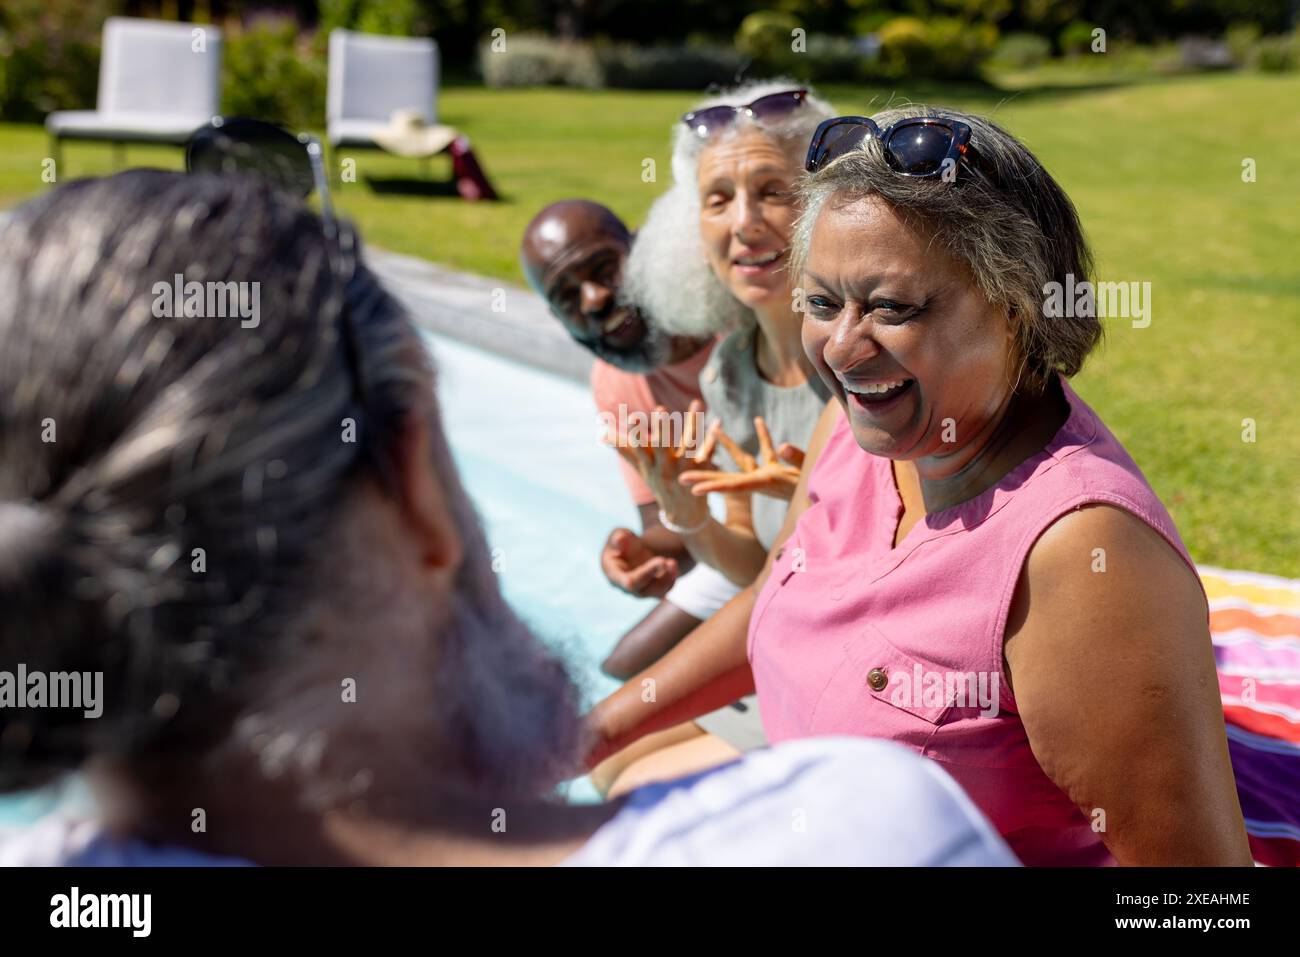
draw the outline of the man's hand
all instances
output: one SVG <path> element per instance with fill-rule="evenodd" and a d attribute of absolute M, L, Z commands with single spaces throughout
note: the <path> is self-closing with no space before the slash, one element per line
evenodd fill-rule
<path fill-rule="evenodd" d="M 670 590 L 678 577 L 679 569 L 675 559 L 660 556 L 651 550 L 642 538 L 626 528 L 618 528 L 611 533 L 601 553 L 601 568 L 608 580 L 616 587 L 634 596 L 661 598 Z"/>

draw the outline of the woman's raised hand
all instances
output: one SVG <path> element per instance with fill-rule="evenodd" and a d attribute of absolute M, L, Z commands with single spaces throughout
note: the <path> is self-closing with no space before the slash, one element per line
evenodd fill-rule
<path fill-rule="evenodd" d="M 711 470 L 689 470 L 680 474 L 680 484 L 691 488 L 692 494 L 702 498 L 710 492 L 751 492 L 787 500 L 791 499 L 797 486 L 804 457 L 803 451 L 789 443 L 784 443 L 774 451 L 770 432 L 762 416 L 753 419 L 760 447 L 760 460 L 747 453 L 722 431 L 715 421 L 710 437 L 723 445 L 737 465 L 739 472 L 730 472 Z M 713 446 L 706 438 L 710 454 Z"/>
<path fill-rule="evenodd" d="M 651 416 L 647 443 L 637 442 L 635 436 L 624 434 L 611 437 L 616 449 L 636 470 L 652 491 L 663 514 L 672 525 L 684 528 L 695 528 L 708 522 L 709 514 L 706 499 L 692 494 L 679 480 L 684 470 L 702 464 L 708 464 L 713 445 L 707 438 L 696 450 L 704 408 L 702 401 L 693 400 L 686 413 L 679 442 L 674 443 L 669 432 L 672 418 L 664 407 L 658 405 Z"/>

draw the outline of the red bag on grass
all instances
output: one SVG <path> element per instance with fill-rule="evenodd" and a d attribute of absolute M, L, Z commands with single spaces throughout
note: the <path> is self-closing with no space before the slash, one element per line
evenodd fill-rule
<path fill-rule="evenodd" d="M 459 136 L 448 147 L 453 163 L 453 175 L 459 195 L 470 202 L 483 199 L 496 200 L 498 196 L 473 152 L 467 137 Z"/>

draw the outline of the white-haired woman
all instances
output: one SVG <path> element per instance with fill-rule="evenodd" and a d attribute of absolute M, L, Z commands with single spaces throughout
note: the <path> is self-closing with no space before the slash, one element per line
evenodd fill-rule
<path fill-rule="evenodd" d="M 676 446 L 652 439 L 644 446 L 625 444 L 622 450 L 655 493 L 664 526 L 681 535 L 695 560 L 715 567 L 739 586 L 749 585 L 760 572 L 783 523 L 799 474 L 802 452 L 830 395 L 802 349 L 795 281 L 787 265 L 799 210 L 794 190 L 812 132 L 834 111 L 807 89 L 777 80 L 748 84 L 706 100 L 684 116 L 675 133 L 672 164 L 678 201 L 664 208 L 688 215 L 675 242 L 637 243 L 644 250 L 664 249 L 681 263 L 681 280 L 634 286 L 630 293 L 671 331 L 698 336 L 707 329 L 679 328 L 684 317 L 701 314 L 681 297 L 704 294 L 697 290 L 720 285 L 745 309 L 743 321 L 719 342 L 701 376 L 701 390 L 713 425 L 694 456 L 688 451 L 698 433 L 689 426 Z M 644 781 L 707 766 L 766 743 L 753 695 L 732 705 L 642 741 L 595 772 L 596 784 L 620 791 Z M 707 507 L 708 492 L 724 493 L 726 517 L 718 521 Z M 722 471 L 703 467 L 718 444 Z M 646 224 L 653 236 L 662 222 Z"/>

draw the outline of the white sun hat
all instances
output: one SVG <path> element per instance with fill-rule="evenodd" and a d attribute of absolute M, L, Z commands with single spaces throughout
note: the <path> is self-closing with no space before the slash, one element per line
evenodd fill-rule
<path fill-rule="evenodd" d="M 417 158 L 432 156 L 444 150 L 460 135 L 455 128 L 441 124 L 429 124 L 417 110 L 397 110 L 391 115 L 388 126 L 373 132 L 373 140 L 385 150 L 400 156 Z"/>

